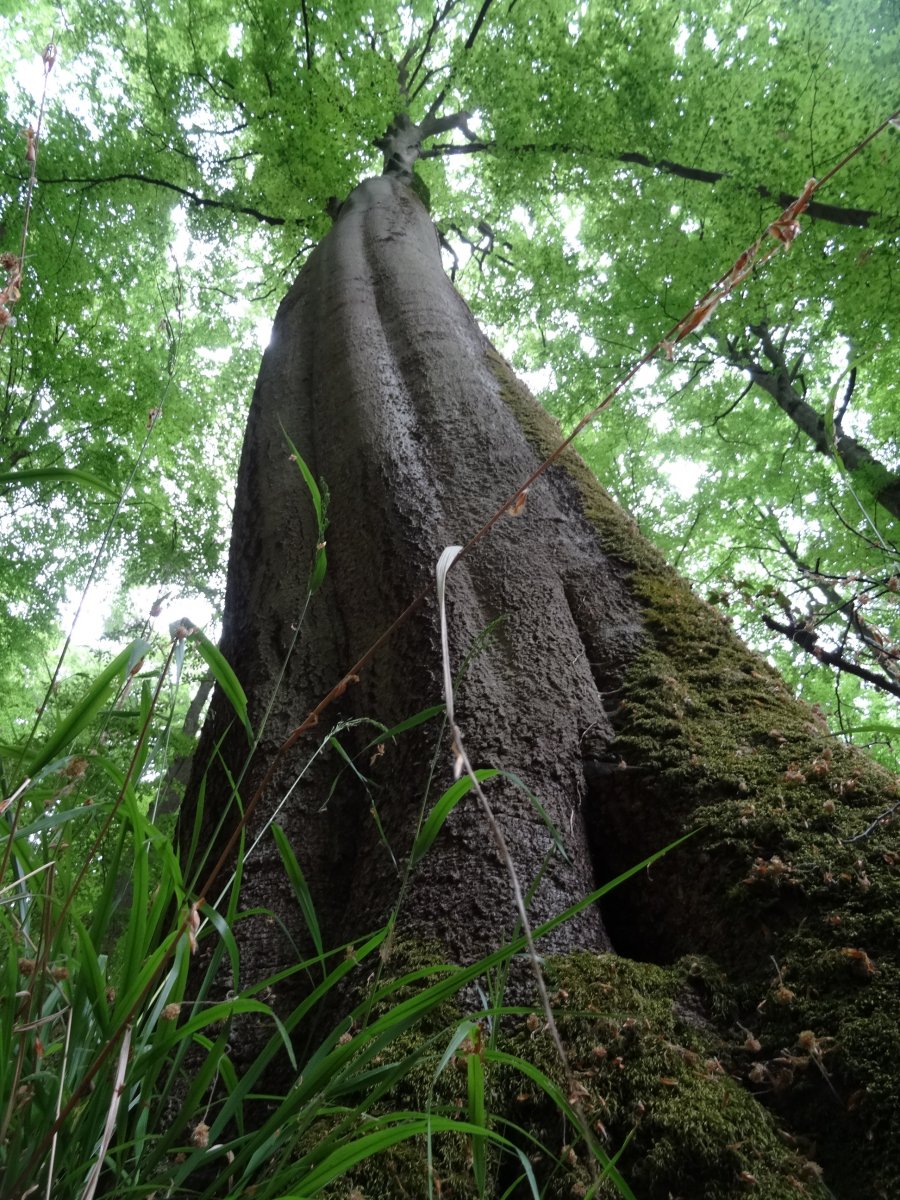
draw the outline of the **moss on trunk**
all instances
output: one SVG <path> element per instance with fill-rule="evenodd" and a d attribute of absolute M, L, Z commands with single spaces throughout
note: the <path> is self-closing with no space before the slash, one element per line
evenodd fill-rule
<path fill-rule="evenodd" d="M 794 699 L 778 674 L 739 640 L 719 613 L 692 593 L 605 492 L 571 448 L 550 471 L 566 472 L 605 551 L 628 567 L 632 592 L 641 603 L 647 639 L 615 699 L 610 767 L 593 793 L 596 840 L 612 875 L 692 828 L 697 835 L 644 876 L 615 893 L 604 917 L 617 949 L 667 965 L 684 956 L 708 956 L 719 975 L 710 1016 L 722 1041 L 721 1059 L 749 1092 L 788 1123 L 812 1157 L 823 1164 L 829 1188 L 838 1197 L 893 1197 L 900 1174 L 900 852 L 891 818 L 877 821 L 898 799 L 897 779 L 831 734 L 820 714 Z M 486 349 L 504 396 L 539 455 L 548 456 L 561 439 L 557 424 L 530 396 L 495 350 Z"/>
<path fill-rule="evenodd" d="M 612 954 L 572 953 L 547 960 L 545 969 L 560 1032 L 565 1039 L 585 1118 L 640 1200 L 731 1200 L 755 1193 L 772 1200 L 824 1200 L 828 1193 L 808 1146 L 792 1137 L 741 1085 L 735 1074 L 756 1056 L 752 1044 L 736 1049 L 709 1014 L 730 1011 L 734 1002 L 726 982 L 710 963 L 687 957 L 668 967 L 637 963 Z M 488 1123 L 526 1152 L 545 1200 L 568 1200 L 589 1194 L 601 1173 L 588 1161 L 576 1131 L 527 1069 L 534 1067 L 565 1095 L 567 1086 L 554 1045 L 538 1012 L 524 1012 L 481 1020 L 478 1047 L 469 1038 L 449 1058 L 447 1052 L 466 1012 L 446 1002 L 421 1024 L 392 1042 L 384 1056 L 384 1067 L 414 1053 L 422 1056 L 380 1109 L 368 1112 L 370 1118 L 398 1111 L 427 1111 L 472 1120 L 467 1093 L 467 1057 L 482 1052 Z M 430 1151 L 424 1136 L 406 1141 L 361 1166 L 350 1181 L 351 1195 L 362 1197 L 424 1196 Z M 480 1195 L 473 1174 L 471 1137 L 444 1133 L 431 1138 L 430 1157 L 434 1194 L 455 1200 Z M 487 1148 L 487 1195 L 531 1195 L 523 1184 L 508 1194 L 522 1168 L 514 1154 Z M 427 961 L 420 950 L 404 942 L 391 959 L 391 972 Z M 606 1176 L 592 1194 L 609 1200 L 621 1194 L 614 1180 Z M 813 1050 L 802 1051 L 807 1069 L 816 1070 Z M 347 1181 L 328 1193 L 345 1198 Z M 313 1145 L 323 1130 L 318 1126 L 308 1134 Z M 395 999 L 406 999 L 401 986 Z"/>

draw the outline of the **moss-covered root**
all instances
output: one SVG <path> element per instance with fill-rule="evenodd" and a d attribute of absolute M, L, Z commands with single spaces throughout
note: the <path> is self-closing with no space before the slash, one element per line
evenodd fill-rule
<path fill-rule="evenodd" d="M 731 1076 L 728 1050 L 708 1020 L 690 979 L 698 964 L 687 962 L 665 969 L 606 955 L 581 953 L 550 961 L 548 967 L 560 1029 L 569 1049 L 573 1072 L 584 1089 L 584 1110 L 610 1155 L 627 1142 L 618 1165 L 639 1200 L 728 1200 L 755 1195 L 771 1200 L 817 1199 L 830 1195 L 820 1180 L 821 1167 L 801 1152 L 789 1135 L 779 1130 L 771 1115 Z M 558 1115 L 535 1088 L 521 1081 L 512 1101 L 517 1120 L 558 1153 L 565 1167 L 553 1176 L 546 1194 L 560 1200 L 587 1194 L 591 1178 L 581 1152 L 560 1145 L 574 1133 L 560 1130 Z M 559 1080 L 561 1071 L 549 1035 L 526 1025 L 513 1039 L 512 1050 Z M 596 1194 L 607 1199 L 620 1195 L 612 1181 L 604 1181 Z"/>
<path fill-rule="evenodd" d="M 744 1075 L 759 1053 L 751 1038 L 730 1023 L 735 999 L 723 976 L 708 962 L 688 958 L 667 969 L 606 955 L 578 952 L 548 960 L 544 971 L 585 1114 L 601 1147 L 612 1158 L 619 1150 L 618 1167 L 637 1200 L 732 1200 L 755 1195 L 768 1200 L 824 1200 L 829 1194 L 809 1145 L 799 1145 L 732 1075 Z M 359 1132 L 366 1132 L 373 1117 L 425 1111 L 471 1121 L 468 1058 L 475 1052 L 483 1057 L 485 1107 L 489 1129 L 513 1142 L 528 1157 L 543 1200 L 568 1200 L 590 1194 L 609 1200 L 622 1194 L 612 1177 L 603 1178 L 593 1193 L 598 1174 L 575 1127 L 535 1080 L 547 1076 L 564 1095 L 569 1083 L 539 1011 L 501 1017 L 480 1022 L 481 1033 L 461 1044 L 448 1061 L 445 1052 L 465 1015 L 454 1003 L 445 1003 L 419 1027 L 401 1032 L 383 1053 L 384 1063 L 415 1062 L 390 1093 L 367 1108 Z M 446 1200 L 491 1196 L 531 1197 L 518 1156 L 488 1147 L 485 1192 L 476 1187 L 472 1140 L 461 1133 L 434 1136 L 431 1146 L 432 1194 Z M 331 1197 L 390 1200 L 428 1195 L 429 1161 L 425 1137 L 417 1136 L 366 1161 L 327 1193 Z M 737 1039 L 720 1036 L 715 1026 L 738 1031 Z M 315 1126 L 307 1135 L 313 1143 L 324 1131 Z M 815 1048 L 803 1050 L 811 1066 Z"/>

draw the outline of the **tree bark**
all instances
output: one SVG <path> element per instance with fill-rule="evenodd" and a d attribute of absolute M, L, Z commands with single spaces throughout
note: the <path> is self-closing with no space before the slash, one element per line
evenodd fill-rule
<path fill-rule="evenodd" d="M 543 942 L 575 1068 L 589 1093 L 585 1108 L 619 1142 L 637 1128 L 625 1159 L 645 1197 L 744 1195 L 755 1179 L 768 1197 L 824 1196 L 816 1165 L 776 1142 L 766 1104 L 824 1166 L 833 1195 L 887 1195 L 897 1174 L 898 1076 L 883 1063 L 899 1057 L 894 851 L 879 825 L 862 848 L 842 841 L 867 826 L 892 793 L 891 777 L 844 747 L 668 568 L 570 450 L 530 491 L 522 515 L 504 518 L 449 577 L 450 639 L 456 666 L 490 627 L 460 686 L 457 716 L 474 764 L 514 770 L 537 797 L 566 842 L 567 860 L 555 853 L 545 820 L 510 781 L 492 783 L 491 802 L 525 885 L 543 873 L 530 910 L 537 923 L 690 829 L 701 830 L 687 845 Z M 425 210 L 401 180 L 385 177 L 360 184 L 280 307 L 252 404 L 239 476 L 222 645 L 247 694 L 255 728 L 269 712 L 259 749 L 245 774 L 246 738 L 217 690 L 185 804 L 185 831 L 208 765 L 201 846 L 222 842 L 218 823 L 236 779 L 245 804 L 284 739 L 421 589 L 445 545 L 465 542 L 555 447 L 559 432 L 491 346 L 442 272 L 437 237 Z M 250 825 L 256 832 L 276 813 L 304 869 L 328 947 L 358 939 L 397 912 L 397 944 L 428 943 L 458 961 L 472 961 L 507 940 L 515 924 L 510 885 L 476 805 L 462 802 L 401 894 L 402 870 L 421 812 L 451 779 L 450 743 L 434 720 L 357 759 L 367 787 L 332 754 L 313 755 L 332 727 L 326 719 L 279 764 Z M 431 600 L 408 620 L 329 712 L 330 721 L 397 723 L 441 701 L 436 604 Z M 247 858 L 240 904 L 277 913 L 240 923 L 244 980 L 267 976 L 309 949 L 309 937 L 268 834 Z M 298 629 L 318 530 L 285 433 L 329 492 L 328 573 Z M 357 723 L 336 733 L 349 753 L 359 755 L 378 727 Z M 580 1180 L 562 1173 L 547 1194 L 571 1195 Z M 277 996 L 280 1011 L 297 1002 L 293 983 Z M 519 1052 L 541 1058 L 540 1044 L 527 1036 Z M 516 1120 L 546 1125 L 518 1108 Z"/>
<path fill-rule="evenodd" d="M 266 729 L 267 748 L 281 741 L 431 576 L 443 547 L 466 538 L 541 461 L 519 432 L 496 375 L 506 369 L 441 271 L 437 237 L 424 209 L 403 184 L 384 176 L 363 183 L 343 206 L 337 223 L 281 306 L 254 399 L 241 466 L 222 646 L 247 691 L 253 720 L 259 721 L 289 648 L 305 597 L 306 568 L 316 536 L 310 506 L 284 433 L 330 492 L 327 581 L 313 601 Z M 553 858 L 534 903 L 537 917 L 557 911 L 595 886 L 581 810 L 587 793 L 582 762 L 586 747 L 598 753 L 612 735 L 599 690 L 618 687 L 641 639 L 638 612 L 625 587 L 622 567 L 603 556 L 567 477 L 559 474 L 529 500 L 523 517 L 507 519 L 450 577 L 451 642 L 457 664 L 490 622 L 502 620 L 461 686 L 459 718 L 476 763 L 509 767 L 523 776 L 558 828 L 570 831 L 571 865 Z M 320 880 L 320 921 L 335 940 L 354 937 L 385 920 L 397 896 L 398 876 L 358 787 L 344 783 L 320 812 L 341 760 L 314 762 L 281 817 L 313 875 Z M 513 926 L 508 884 L 489 835 L 468 805 L 452 814 L 439 847 L 414 878 L 401 920 L 439 937 L 454 955 L 475 958 L 502 941 Z M 429 602 L 344 697 L 339 714 L 346 719 L 372 718 L 390 726 L 442 699 L 435 603 Z M 435 741 L 431 733 L 389 745 L 368 771 L 386 839 L 398 862 L 408 853 L 425 787 L 421 764 Z M 492 799 L 524 880 L 536 875 L 552 842 L 543 822 L 514 786 L 495 789 Z M 557 945 L 607 946 L 597 913 L 560 932 Z M 269 788 L 269 809 L 291 784 L 310 748 L 303 746 Z M 451 765 L 449 743 L 439 754 L 439 780 L 449 784 Z M 598 628 L 589 654 L 579 630 L 594 617 Z M 347 906 L 345 878 L 353 878 L 353 905 Z M 326 881 L 345 875 L 335 890 Z"/>

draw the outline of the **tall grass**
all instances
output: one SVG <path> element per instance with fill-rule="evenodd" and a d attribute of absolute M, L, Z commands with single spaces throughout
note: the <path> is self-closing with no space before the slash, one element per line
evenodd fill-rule
<path fill-rule="evenodd" d="M 142 781 L 165 677 L 176 659 L 196 644 L 243 720 L 242 691 L 219 653 L 181 630 L 131 699 L 134 735 L 109 737 L 118 698 L 147 647 L 125 647 L 25 757 L 23 783 L 8 796 L 2 821 L 0 928 L 3 979 L 0 1018 L 0 1196 L 74 1198 L 149 1196 L 254 1197 L 321 1196 L 368 1160 L 409 1141 L 421 1146 L 423 1196 L 433 1185 L 433 1146 L 449 1134 L 466 1144 L 473 1195 L 491 1196 L 499 1163 L 508 1161 L 528 1195 L 542 1194 L 532 1166 L 534 1135 L 491 1113 L 491 1080 L 501 1071 L 519 1072 L 568 1120 L 576 1117 L 564 1088 L 481 1033 L 505 1015 L 501 980 L 526 943 L 521 934 L 481 961 L 464 967 L 436 962 L 384 981 L 380 953 L 392 921 L 355 947 L 325 947 L 314 903 L 294 851 L 276 822 L 263 834 L 273 838 L 310 934 L 314 955 L 269 978 L 254 980 L 224 1000 L 210 1000 L 222 970 L 242 980 L 238 928 L 248 915 L 238 907 L 238 882 L 252 865 L 253 843 L 241 839 L 236 872 L 214 904 L 193 905 L 185 883 L 192 866 L 177 855 L 166 817 L 151 820 L 155 783 Z M 437 1084 L 451 1062 L 466 1068 L 465 1103 L 461 1109 L 437 1099 L 440 1087 L 416 1109 L 391 1104 L 412 1077 L 425 1071 Z M 298 1059 L 296 1031 L 333 1009 L 336 989 L 347 995 L 348 977 L 366 964 L 374 982 L 350 1010 Z M 431 849 L 441 825 L 472 784 L 466 777 L 427 803 L 406 869 L 412 872 Z M 239 1075 L 229 1054 L 235 1023 L 248 1015 L 269 1025 L 269 1038 L 250 1068 Z M 305 998 L 281 1019 L 272 1009 L 270 988 L 299 973 L 311 980 Z M 262 1092 L 274 1064 L 288 1061 L 293 1082 L 280 1096 Z M 490 978 L 496 986 L 472 1011 L 459 1011 L 459 993 Z M 537 938 L 598 899 L 615 881 L 532 932 Z M 598 1151 L 598 1166 L 625 1196 L 632 1195 L 610 1157 Z M 391 738 L 442 712 L 432 708 L 386 733 Z M 204 966 L 187 984 L 194 943 Z M 321 753 L 340 732 L 335 729 L 312 753 Z M 545 1162 L 559 1155 L 542 1144 Z M 15 762 L 17 747 L 1 748 Z M 478 772 L 485 785 L 494 772 Z"/>

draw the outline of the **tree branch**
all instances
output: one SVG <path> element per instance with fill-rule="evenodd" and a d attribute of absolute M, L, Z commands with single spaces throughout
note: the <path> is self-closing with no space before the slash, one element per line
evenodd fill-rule
<path fill-rule="evenodd" d="M 795 386 L 782 351 L 774 342 L 767 325 L 750 326 L 752 334 L 758 337 L 764 353 L 773 369 L 767 369 L 747 352 L 741 352 L 736 346 L 728 345 L 728 358 L 732 365 L 748 373 L 753 383 L 769 394 L 797 427 L 811 439 L 817 451 L 829 458 L 838 458 L 850 473 L 866 469 L 870 477 L 868 487 L 874 497 L 892 516 L 900 519 L 900 478 L 881 463 L 857 440 L 843 433 L 835 426 L 833 437 L 829 437 L 824 418 L 803 397 Z"/>
<path fill-rule="evenodd" d="M 849 372 L 848 381 L 843 400 L 839 411 L 835 417 L 834 422 L 836 428 L 840 428 L 854 391 L 857 377 L 857 369 L 854 365 Z"/>
<path fill-rule="evenodd" d="M 157 815 L 178 811 L 183 793 L 188 783 L 193 760 L 193 744 L 186 753 L 177 755 L 171 763 L 159 788 Z M 182 734 L 187 738 L 194 739 L 197 734 L 205 707 L 215 681 L 211 675 L 202 679 L 185 715 L 182 727 Z"/>
<path fill-rule="evenodd" d="M 781 550 L 809 582 L 809 586 L 805 589 L 812 599 L 813 587 L 824 595 L 833 612 L 824 614 L 825 618 L 834 617 L 839 611 L 847 617 L 865 649 L 874 657 L 878 665 L 894 683 L 900 684 L 900 656 L 888 643 L 884 635 L 863 616 L 857 597 L 845 597 L 837 589 L 833 581 L 835 577 L 822 574 L 819 570 L 803 561 L 796 548 L 789 543 L 782 532 L 779 521 L 770 508 L 764 511 L 756 508 L 764 529 L 770 530 Z M 786 610 L 789 621 L 796 623 L 790 610 Z"/>
<path fill-rule="evenodd" d="M 900 697 L 900 683 L 896 683 L 885 676 L 867 669 L 846 658 L 839 652 L 826 650 L 819 645 L 815 634 L 811 631 L 793 623 L 783 624 L 763 613 L 761 618 L 766 627 L 773 631 L 778 632 L 821 662 L 836 667 L 840 670 L 859 677 L 879 689 Z"/>
<path fill-rule="evenodd" d="M 306 0 L 301 0 L 301 10 L 305 44 L 305 52 L 306 66 L 307 70 L 311 70 L 313 63 L 313 55 L 309 28 L 309 24 Z"/>
<path fill-rule="evenodd" d="M 668 160 L 660 160 L 655 162 L 645 154 L 634 152 L 627 152 L 619 155 L 617 161 L 629 164 L 645 166 L 661 172 L 675 175 L 686 179 L 713 184 L 727 177 L 725 172 L 707 170 L 685 166 Z"/>
<path fill-rule="evenodd" d="M 645 166 L 657 171 L 666 173 L 690 180 L 712 184 L 729 177 L 729 172 L 712 171 L 691 167 L 668 160 L 654 161 L 645 154 L 631 152 L 618 155 L 618 161 Z M 870 219 L 879 215 L 873 210 L 841 207 L 811 200 L 806 210 L 808 216 L 849 226 L 866 227 Z M 798 198 L 786 192 L 775 193 L 763 185 L 757 185 L 756 192 L 761 198 L 773 201 L 784 209 Z"/>
<path fill-rule="evenodd" d="M 478 153 L 488 150 L 497 149 L 496 142 L 472 141 L 465 145 L 460 145 L 452 143 L 443 143 L 437 144 L 422 152 L 421 157 L 426 158 Z M 537 149 L 538 147 L 533 146 L 529 149 Z"/>
<path fill-rule="evenodd" d="M 420 124 L 414 124 L 406 113 L 401 113 L 396 116 L 384 135 L 373 142 L 384 154 L 383 174 L 394 174 L 405 180 L 411 178 L 416 161 L 423 156 L 421 145 L 422 141 L 438 133 L 445 132 L 452 128 L 460 128 L 469 139 L 473 136 L 467 125 L 469 114 L 465 112 L 451 114 L 441 117 L 435 116 L 433 110 L 440 99 L 439 96 Z"/>
<path fill-rule="evenodd" d="M 464 47 L 466 51 L 470 50 L 473 46 L 482 25 L 486 17 L 493 0 L 484 0 L 472 29 L 465 43 Z"/>
<path fill-rule="evenodd" d="M 204 197 L 189 189 L 165 180 L 131 172 L 121 172 L 109 176 L 91 177 L 68 177 L 52 178 L 40 175 L 38 182 L 43 185 L 63 185 L 80 184 L 90 187 L 125 181 L 142 183 L 169 190 L 185 198 L 195 207 L 217 208 L 238 215 L 248 215 L 260 222 L 275 226 L 282 226 L 288 224 L 287 218 L 265 213 L 255 207 L 239 205 L 211 197 Z M 302 224 L 297 218 L 295 223 Z"/>
<path fill-rule="evenodd" d="M 440 117 L 427 118 L 419 125 L 420 134 L 422 139 L 428 138 L 455 128 L 460 129 L 470 141 L 474 141 L 474 136 L 468 128 L 469 112 L 459 112 Z"/>
<path fill-rule="evenodd" d="M 512 153 L 531 152 L 580 155 L 597 154 L 591 146 L 572 144 L 545 144 L 531 143 L 501 147 L 496 141 L 479 141 L 465 146 L 442 144 L 432 146 L 422 157 L 435 157 L 442 155 L 472 154 L 488 150 L 505 150 Z M 729 173 L 691 167 L 668 160 L 654 161 L 646 155 L 635 152 L 625 152 L 617 155 L 615 161 L 630 165 L 638 165 L 693 181 L 714 184 L 729 177 Z M 810 217 L 850 227 L 867 227 L 871 218 L 881 215 L 874 210 L 841 207 L 811 200 L 806 210 Z M 798 198 L 786 192 L 775 193 L 763 185 L 758 185 L 755 190 L 760 197 L 773 202 L 783 210 Z"/>

